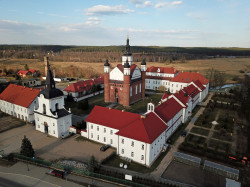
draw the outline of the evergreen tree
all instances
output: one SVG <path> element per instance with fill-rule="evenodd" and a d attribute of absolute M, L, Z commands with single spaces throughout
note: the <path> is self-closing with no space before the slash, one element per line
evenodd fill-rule
<path fill-rule="evenodd" d="M 94 156 L 91 156 L 91 158 L 88 165 L 88 169 L 90 172 L 94 172 L 97 168 L 98 169 L 99 166 L 97 161 L 96 160 Z"/>
<path fill-rule="evenodd" d="M 24 69 L 28 71 L 29 69 L 28 65 L 26 63 L 24 66 Z"/>
<path fill-rule="evenodd" d="M 29 139 L 24 135 L 24 137 L 22 141 L 21 149 L 20 154 L 28 157 L 33 157 L 35 153 L 33 148 Z"/>

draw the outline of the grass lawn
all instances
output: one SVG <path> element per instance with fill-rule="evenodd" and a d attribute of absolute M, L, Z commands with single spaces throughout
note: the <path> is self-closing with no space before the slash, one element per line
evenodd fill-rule
<path fill-rule="evenodd" d="M 199 145 L 203 145 L 206 141 L 206 138 L 199 136 L 194 135 L 192 134 L 188 134 L 185 141 L 187 141 L 187 143 L 194 144 L 195 146 L 195 144 Z"/>
<path fill-rule="evenodd" d="M 147 110 L 147 105 L 149 102 L 153 102 L 156 106 L 157 105 L 159 101 L 160 101 L 163 94 L 152 94 L 154 95 L 150 95 L 139 101 L 133 104 L 128 107 L 125 107 L 121 105 L 116 106 L 115 109 L 123 110 L 134 113 L 145 113 Z"/>
<path fill-rule="evenodd" d="M 120 163 L 127 164 L 128 166 L 128 170 L 134 171 L 142 173 L 148 173 L 154 171 L 168 152 L 170 148 L 168 148 L 167 151 L 163 152 L 161 152 L 159 156 L 154 162 L 150 168 L 140 164 L 133 162 L 127 162 L 123 160 L 118 156 L 117 155 L 111 158 L 105 162 L 105 165 L 109 165 L 110 166 L 119 168 Z"/>
<path fill-rule="evenodd" d="M 84 102 L 83 100 L 78 102 L 67 102 L 66 100 L 65 105 L 66 109 L 71 108 L 72 113 L 76 115 L 78 115 L 89 114 L 92 109 L 93 109 L 95 105 L 102 106 L 107 106 L 111 103 L 105 103 L 104 100 L 104 94 L 101 94 L 96 96 L 89 98 L 88 97 L 89 109 L 85 110 L 83 110 L 79 108 L 78 107 L 79 103 Z"/>
<path fill-rule="evenodd" d="M 208 136 L 209 132 L 209 130 L 204 129 L 196 127 L 193 127 L 191 130 L 192 133 L 199 134 L 204 136 Z"/>
<path fill-rule="evenodd" d="M 215 149 L 213 150 L 218 150 L 218 151 L 220 150 L 224 152 L 228 150 L 230 150 L 231 146 L 231 144 L 219 141 L 220 140 L 216 140 L 210 139 L 209 143 L 209 147 Z"/>

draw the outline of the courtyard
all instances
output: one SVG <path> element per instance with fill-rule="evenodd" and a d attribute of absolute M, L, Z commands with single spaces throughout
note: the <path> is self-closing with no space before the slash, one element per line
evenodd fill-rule
<path fill-rule="evenodd" d="M 169 180 L 178 181 L 178 182 L 196 186 L 199 187 L 224 187 L 226 183 L 226 181 L 224 177 L 220 176 L 204 170 L 201 168 L 196 167 L 175 161 L 172 161 L 162 175 L 162 177 L 167 179 Z M 178 175 L 175 174 L 179 173 L 178 174 Z"/>
<path fill-rule="evenodd" d="M 19 127 L 25 124 L 27 122 L 25 122 L 14 117 L 4 113 L 0 111 L 0 133 L 13 128 Z"/>
<path fill-rule="evenodd" d="M 6 155 L 13 152 L 17 154 L 20 150 L 21 144 L 24 134 L 30 140 L 33 147 L 35 151 L 35 156 L 42 159 L 51 161 L 55 161 L 59 160 L 64 159 L 74 160 L 84 162 L 88 162 L 92 154 L 99 163 L 105 158 L 114 152 L 115 150 L 111 148 L 102 153 L 100 150 L 101 144 L 96 143 L 88 141 L 84 141 L 77 139 L 78 135 L 71 136 L 65 139 L 59 139 L 52 137 L 46 135 L 40 132 L 36 131 L 33 125 L 28 124 L 23 126 L 6 131 L 1 133 L 0 140 L 0 150 L 3 150 Z"/>

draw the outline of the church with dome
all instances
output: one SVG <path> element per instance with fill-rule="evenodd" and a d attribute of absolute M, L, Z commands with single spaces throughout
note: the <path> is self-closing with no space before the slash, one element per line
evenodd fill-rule
<path fill-rule="evenodd" d="M 47 134 L 55 137 L 60 138 L 66 137 L 69 133 L 69 129 L 72 124 L 72 116 L 71 112 L 66 110 L 64 107 L 64 96 L 63 92 L 55 87 L 55 83 L 50 68 L 48 57 L 45 57 L 44 60 L 47 72 L 46 81 L 46 85 L 45 89 L 41 90 L 38 96 L 38 108 L 35 108 L 34 112 L 34 116 L 35 120 L 36 130 L 43 132 Z"/>
<path fill-rule="evenodd" d="M 146 66 L 145 58 L 141 63 L 140 69 L 137 65 L 133 64 L 133 58 L 129 43 L 129 38 L 127 38 L 127 42 L 125 51 L 123 52 L 122 59 L 122 64 L 118 64 L 111 72 L 110 69 L 110 65 L 107 59 L 104 65 L 104 98 L 105 102 L 119 103 L 124 106 L 128 106 L 133 103 L 137 102 L 145 97 L 145 88 Z"/>

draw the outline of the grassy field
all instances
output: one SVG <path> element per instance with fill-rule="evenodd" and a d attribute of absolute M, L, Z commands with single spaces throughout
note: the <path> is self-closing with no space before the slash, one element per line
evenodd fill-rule
<path fill-rule="evenodd" d="M 147 62 L 147 67 L 155 66 L 168 67 L 173 67 L 181 71 L 194 71 L 199 72 L 204 75 L 206 75 L 206 71 L 211 68 L 221 71 L 226 72 L 227 83 L 233 82 L 231 79 L 235 76 L 243 77 L 244 74 L 239 71 L 250 72 L 250 58 L 216 58 L 214 59 L 190 60 L 188 60 L 184 63 L 180 63 L 176 60 L 174 63 L 170 64 L 155 62 Z M 43 74 L 44 70 L 44 66 L 43 62 L 35 59 L 11 59 L 11 60 L 0 62 L 0 69 L 6 68 L 19 69 L 23 69 L 25 64 L 29 64 L 28 65 L 30 69 L 35 69 L 39 70 Z M 102 75 L 103 71 L 103 63 L 97 63 L 75 62 L 54 62 L 50 61 L 52 69 L 55 68 L 59 71 L 66 73 L 71 65 L 76 66 L 80 71 L 90 66 L 97 72 Z M 111 63 L 111 69 L 115 67 L 118 63 Z M 134 64 L 140 65 L 140 61 Z"/>

